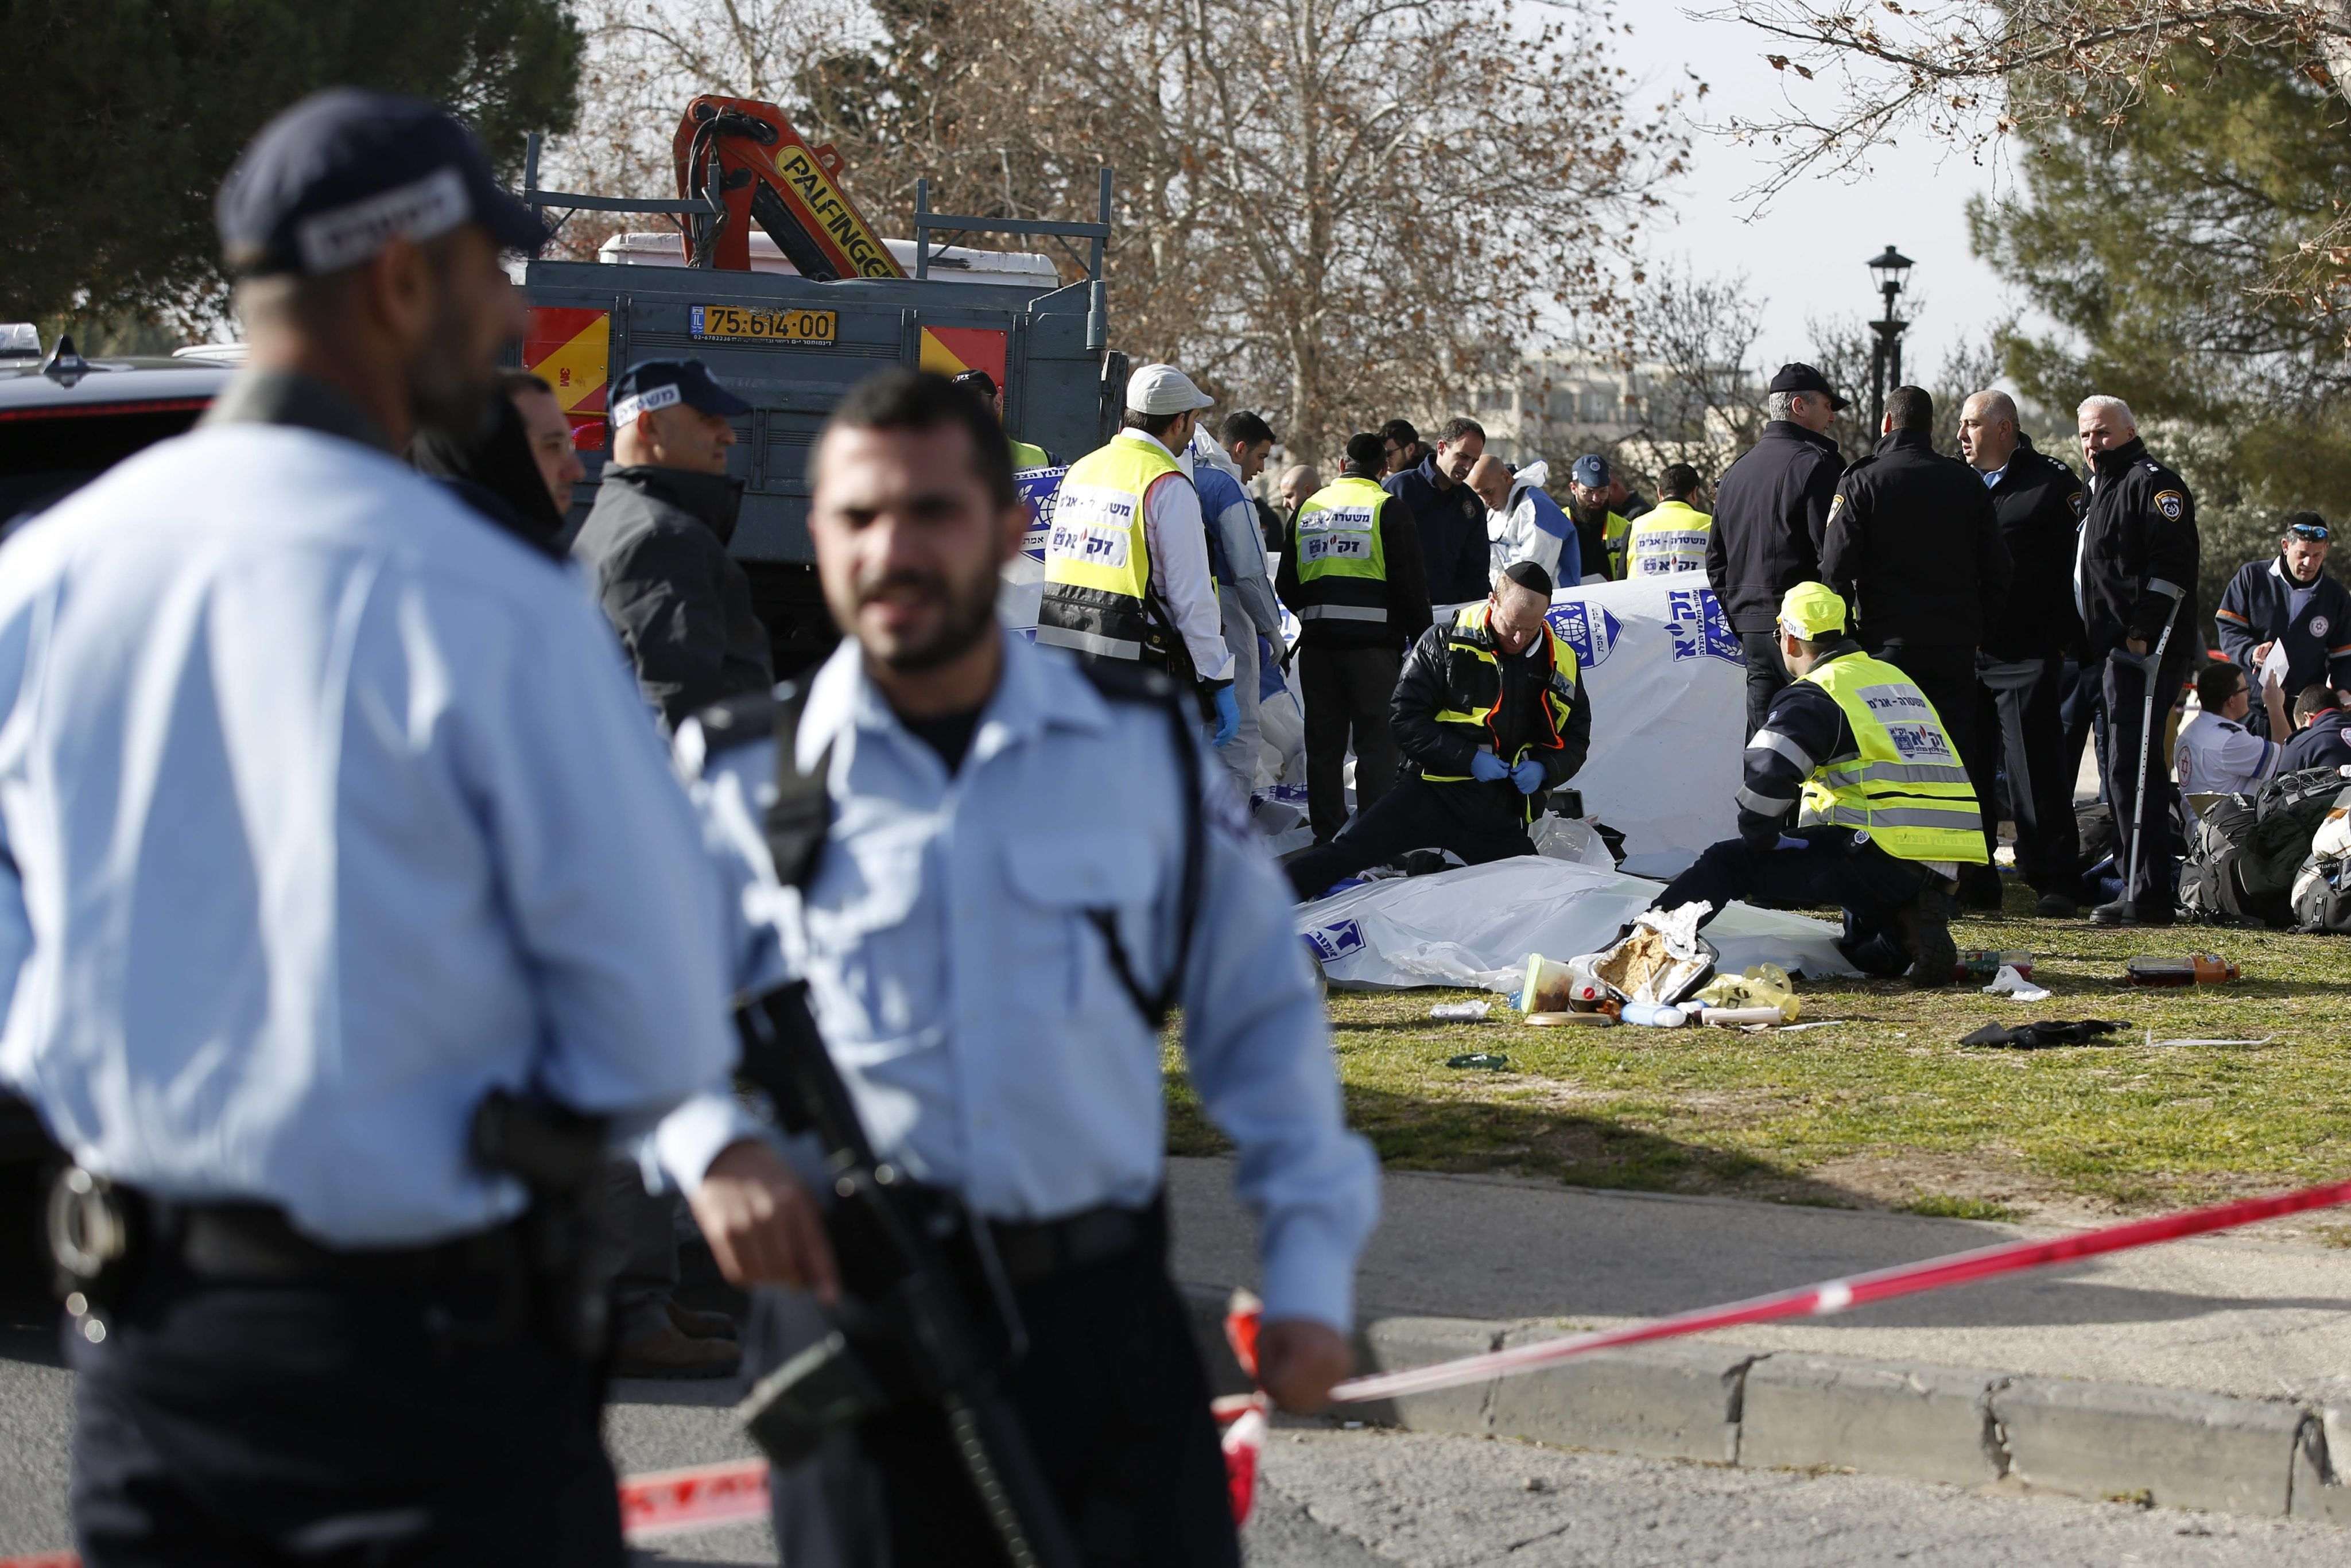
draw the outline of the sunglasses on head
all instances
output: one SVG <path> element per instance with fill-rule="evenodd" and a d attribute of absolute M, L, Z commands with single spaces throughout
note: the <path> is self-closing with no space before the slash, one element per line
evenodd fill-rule
<path fill-rule="evenodd" d="M 2326 542 L 2330 537 L 2330 530 L 2325 525 L 2299 523 L 2291 526 L 2290 531 L 2295 538 L 2314 542 Z"/>

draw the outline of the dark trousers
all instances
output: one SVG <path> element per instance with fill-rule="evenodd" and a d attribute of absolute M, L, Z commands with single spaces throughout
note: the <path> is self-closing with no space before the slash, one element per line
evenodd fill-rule
<path fill-rule="evenodd" d="M 212 1565 L 611 1565 L 624 1563 L 614 1473 L 598 1431 L 602 1377 L 595 1368 L 529 1337 L 488 1337 L 498 1288 L 487 1280 L 426 1288 L 197 1281 L 167 1260 L 151 1263 L 97 1345 L 68 1328 L 68 1354 L 77 1373 L 72 1502 L 78 1548 L 89 1568 Z"/>
<path fill-rule="evenodd" d="M 1063 1271 L 1014 1290 L 1029 1343 L 1004 1387 L 1085 1568 L 1238 1568 L 1239 1559 L 1220 1445 L 1186 1308 L 1168 1278 L 1161 1249 L 1144 1248 L 1107 1262 Z M 773 1494 L 777 1538 L 793 1568 L 992 1568 L 1003 1561 L 938 1414 L 925 1407 L 896 1412 L 864 1425 L 808 1463 L 778 1475 Z M 810 1311 L 803 1299 L 765 1291 L 755 1299 L 746 1359 L 766 1368 L 809 1341 Z"/>
<path fill-rule="evenodd" d="M 1911 956 L 1894 931 L 1894 915 L 1917 899 L 1930 875 L 1924 865 L 1896 859 L 1844 828 L 1818 828 L 1798 833 L 1803 846 L 1753 848 L 1740 838 L 1715 842 L 1658 895 L 1655 906 L 1667 911 L 1698 900 L 1712 904 L 1708 923 L 1735 899 L 1771 907 L 1840 906 L 1845 915 L 1840 949 L 1864 973 L 1886 977 L 1900 976 L 1910 965 Z"/>
<path fill-rule="evenodd" d="M 2094 741 L 2102 764 L 2105 752 L 2103 662 L 2065 660 L 2061 711 L 2064 733 L 2064 757 L 2062 762 L 2069 792 L 2079 776 L 2084 756 Z"/>
<path fill-rule="evenodd" d="M 1298 654 L 1302 705 L 1310 823 L 1316 843 L 1330 842 L 1347 821 L 1343 764 L 1351 743 L 1356 758 L 1356 810 L 1367 811 L 1395 782 L 1399 757 L 1390 731 L 1389 706 L 1401 673 L 1402 653 L 1393 648 L 1326 648 L 1309 643 Z"/>
<path fill-rule="evenodd" d="M 2104 692 L 2107 741 L 2101 761 L 2104 797 L 2113 812 L 2116 832 L 2115 867 L 2126 883 L 2124 894 L 2141 918 L 2170 915 L 2175 901 L 2173 815 L 2178 794 L 2165 740 L 2170 711 L 2182 685 L 2188 662 L 2176 632 L 2159 668 L 2153 672 L 2151 706 L 2148 669 L 2121 650 L 2105 660 Z"/>
<path fill-rule="evenodd" d="M 606 1242 L 618 1267 L 612 1288 L 612 1315 L 614 1342 L 623 1343 L 670 1327 L 668 1309 L 680 1281 L 679 1253 L 674 1216 L 679 1200 L 674 1193 L 648 1194 L 641 1170 L 633 1160 L 615 1161 L 607 1167 L 601 1218 L 607 1232 Z"/>
<path fill-rule="evenodd" d="M 2073 803 L 2074 773 L 2064 767 L 2064 725 L 2060 712 L 2064 662 L 2056 659 L 2001 660 L 1980 657 L 1976 667 L 1980 695 L 1976 719 L 1981 740 L 1970 768 L 1979 799 L 1991 821 L 1995 771 L 2005 769 L 2020 872 L 2037 893 L 2080 896 L 2080 852 Z"/>
<path fill-rule="evenodd" d="M 1930 701 L 1971 778 L 1980 776 L 1982 768 L 1977 722 L 1978 696 L 1975 649 L 1971 646 L 1920 643 L 1895 637 L 1869 650 L 1873 655 L 1901 669 Z M 1997 820 L 1988 802 L 1984 803 L 1983 822 L 1988 853 L 1997 846 Z"/>
<path fill-rule="evenodd" d="M 1741 738 L 1742 747 L 1747 737 L 1763 728 L 1771 702 L 1792 682 L 1779 650 L 1779 636 L 1775 631 L 1740 632 L 1739 635 L 1746 668 L 1746 729 Z"/>
<path fill-rule="evenodd" d="M 1313 899 L 1335 883 L 1372 866 L 1386 863 L 1411 851 L 1426 848 L 1451 850 L 1468 865 L 1536 852 L 1523 821 L 1524 799 L 1509 781 L 1429 783 L 1416 773 L 1408 773 L 1373 808 L 1362 810 L 1332 841 L 1285 856 L 1285 869 L 1300 899 Z"/>

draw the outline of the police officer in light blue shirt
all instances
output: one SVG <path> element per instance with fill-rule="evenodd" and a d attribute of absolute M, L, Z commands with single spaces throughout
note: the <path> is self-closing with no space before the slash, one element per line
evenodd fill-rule
<path fill-rule="evenodd" d="M 831 831 L 806 890 L 780 885 L 762 825 L 778 778 L 775 729 L 713 716 L 683 727 L 677 743 L 742 912 L 731 958 L 746 993 L 804 976 L 816 1019 L 881 1156 L 922 1182 L 958 1192 L 995 1229 L 1031 1342 L 1007 1390 L 1087 1562 L 1197 1566 L 1238 1560 L 1206 1382 L 1165 1265 L 1164 1081 L 1157 1023 L 1180 1002 L 1190 1071 L 1208 1114 L 1238 1145 L 1238 1187 L 1262 1226 L 1265 1385 L 1286 1406 L 1314 1408 L 1347 1369 L 1353 1262 L 1375 1215 L 1374 1166 L 1365 1145 L 1344 1130 L 1323 1011 L 1279 879 L 1218 768 L 1197 753 L 1159 696 L 1004 632 L 993 618 L 997 577 L 1026 529 L 1003 441 L 985 406 L 940 377 L 893 371 L 853 390 L 817 445 L 810 526 L 829 605 L 850 636 L 810 680 L 793 748 L 797 768 L 826 767 Z M 867 1422 L 855 1437 L 877 1477 L 888 1562 L 975 1563 L 987 1533 L 935 1412 L 911 1411 Z M 809 1535 L 779 1486 L 779 1541 Z M 1201 872 L 1185 938 L 1186 856 Z M 746 1355 L 758 1356 L 763 1326 L 755 1317 Z"/>
<path fill-rule="evenodd" d="M 542 237 L 535 216 L 496 186 L 479 147 L 444 110 L 345 89 L 309 98 L 265 128 L 223 190 L 218 216 L 252 350 L 203 428 L 133 458 L 22 529 L 0 554 L 0 977 L 10 988 L 0 1071 L 76 1162 L 56 1240 L 78 1285 L 68 1336 L 77 1378 L 73 1502 L 80 1552 L 90 1567 L 200 1561 L 620 1564 L 615 1479 L 598 1437 L 601 1378 L 574 1301 L 535 1279 L 524 1186 L 469 1154 L 469 1125 L 493 1092 L 543 1099 L 652 1139 L 653 1161 L 685 1187 L 721 1260 L 737 1278 L 830 1285 L 792 1262 L 792 1228 L 814 1221 L 789 1174 L 723 1092 L 733 1060 L 718 895 L 693 813 L 580 583 L 394 457 L 416 430 L 469 431 L 497 391 L 496 353 L 523 323 L 498 256 Z"/>

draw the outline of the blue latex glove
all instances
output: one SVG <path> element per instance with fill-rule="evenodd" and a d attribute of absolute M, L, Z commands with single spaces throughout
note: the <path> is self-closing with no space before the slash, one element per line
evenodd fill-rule
<path fill-rule="evenodd" d="M 1510 770 L 1498 756 L 1489 751 L 1481 750 L 1473 755 L 1470 771 L 1473 778 L 1479 781 L 1492 782 L 1499 781 L 1509 776 Z"/>
<path fill-rule="evenodd" d="M 1221 748 L 1234 740 L 1238 733 L 1239 719 L 1237 697 L 1230 683 L 1216 687 L 1213 696 L 1217 717 L 1212 741 L 1214 747 Z"/>
<path fill-rule="evenodd" d="M 1545 771 L 1540 760 L 1530 758 L 1519 763 L 1510 776 L 1520 794 L 1531 795 L 1545 785 Z"/>
<path fill-rule="evenodd" d="M 1802 838 L 1783 833 L 1780 835 L 1774 846 L 1776 850 L 1787 851 L 1791 850 L 1799 851 L 1808 850 L 1811 846 L 1811 841 Z"/>

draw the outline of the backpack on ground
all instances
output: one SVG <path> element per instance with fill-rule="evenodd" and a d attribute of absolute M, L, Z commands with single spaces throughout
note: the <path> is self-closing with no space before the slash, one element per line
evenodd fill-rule
<path fill-rule="evenodd" d="M 2297 928 L 2322 933 L 2351 933 L 2351 788 L 2341 789 L 2323 817 L 2314 835 L 2310 853 L 2299 870 L 2290 896 Z"/>
<path fill-rule="evenodd" d="M 2178 896 L 2179 910 L 2184 918 L 2205 924 L 2235 925 L 2265 922 L 2265 915 L 2248 895 L 2239 872 L 2260 820 L 2253 797 L 2236 792 L 2210 798 L 2188 830 L 2184 855 L 2179 873 Z"/>
<path fill-rule="evenodd" d="M 2311 856 L 2314 835 L 2345 789 L 2345 779 L 2335 768 L 2316 768 L 2283 775 L 2263 786 L 2254 798 L 2257 821 L 2239 867 L 2239 878 L 2250 903 L 2273 913 L 2273 922 L 2282 925 L 2292 921 L 2291 895 L 2300 870 Z"/>
<path fill-rule="evenodd" d="M 2210 798 L 2189 833 L 2180 875 L 2180 904 L 2191 919 L 2216 924 L 2258 923 L 2283 927 L 2298 920 L 2294 900 L 2300 873 L 2310 856 L 2314 835 L 2345 789 L 2342 775 L 2332 768 L 2300 770 L 2271 780 L 2255 791 Z"/>

